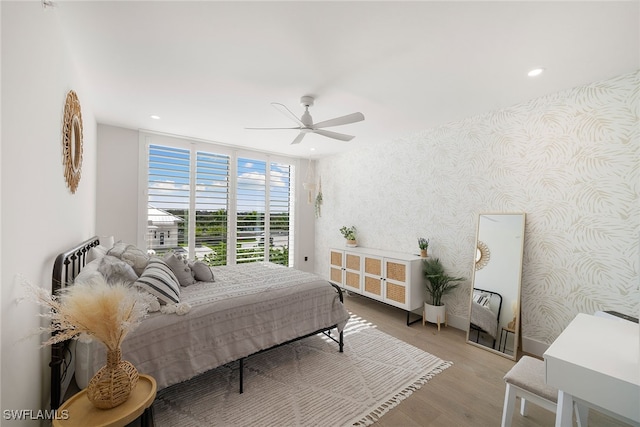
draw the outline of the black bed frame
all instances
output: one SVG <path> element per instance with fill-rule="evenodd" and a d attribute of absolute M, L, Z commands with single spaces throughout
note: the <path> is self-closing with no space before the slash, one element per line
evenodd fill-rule
<path fill-rule="evenodd" d="M 473 288 L 474 292 L 476 290 L 482 292 L 488 293 L 489 294 L 498 296 L 499 300 L 497 316 L 498 325 L 499 327 L 499 323 L 502 303 L 502 295 L 496 292 L 491 291 L 477 288 Z M 483 329 L 474 324 L 470 322 L 470 330 L 476 331 L 476 343 L 480 342 L 479 341 L 479 336 L 481 332 L 487 333 Z M 493 347 L 495 350 L 496 340 L 494 337 L 493 342 Z"/>
<path fill-rule="evenodd" d="M 56 293 L 66 286 L 70 285 L 86 263 L 87 254 L 91 248 L 100 245 L 99 237 L 95 236 L 56 256 L 53 268 L 52 287 L 52 294 Z M 51 409 L 54 410 L 59 408 L 63 401 L 63 384 L 69 371 L 69 363 L 65 356 L 70 353 L 70 340 L 52 345 L 50 366 L 51 370 Z M 244 359 L 253 355 L 315 335 L 319 333 L 323 333 L 339 345 L 339 353 L 344 351 L 343 332 L 340 332 L 337 339 L 331 335 L 331 330 L 338 326 L 333 325 L 311 333 L 254 353 L 239 359 L 239 392 L 243 393 L 243 381 Z M 344 302 L 342 290 L 336 285 L 329 282 L 337 291 L 341 302 Z"/>
<path fill-rule="evenodd" d="M 58 255 L 54 263 L 52 278 L 52 294 L 58 293 L 61 289 L 70 284 L 80 271 L 86 265 L 86 257 L 88 252 L 91 248 L 99 245 L 99 238 L 96 236 Z M 51 371 L 51 410 L 58 409 L 63 400 L 62 391 L 63 384 L 69 371 L 69 363 L 65 356 L 70 353 L 71 341 L 66 341 L 53 344 L 51 348 L 51 360 L 49 364 Z"/>

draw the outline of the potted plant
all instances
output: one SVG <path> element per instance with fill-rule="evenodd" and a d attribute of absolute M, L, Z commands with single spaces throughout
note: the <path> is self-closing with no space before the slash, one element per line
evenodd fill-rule
<path fill-rule="evenodd" d="M 444 267 L 438 258 L 431 258 L 423 260 L 423 273 L 427 283 L 425 283 L 427 292 L 431 298 L 431 303 L 424 302 L 423 325 L 425 321 L 438 324 L 438 331 L 440 328 L 440 323 L 446 323 L 446 308 L 442 301 L 442 296 L 454 290 L 459 284 L 458 282 L 465 280 L 464 278 L 450 276 L 445 272 Z"/>
<path fill-rule="evenodd" d="M 339 229 L 341 233 L 346 240 L 346 246 L 349 247 L 355 247 L 357 246 L 356 239 L 356 230 L 355 226 L 348 227 L 344 226 L 343 227 Z"/>
<path fill-rule="evenodd" d="M 418 237 L 418 245 L 421 252 L 420 253 L 421 257 L 426 258 L 428 255 L 427 251 L 428 249 L 429 243 L 429 239 L 424 238 L 420 237 L 419 239 Z"/>

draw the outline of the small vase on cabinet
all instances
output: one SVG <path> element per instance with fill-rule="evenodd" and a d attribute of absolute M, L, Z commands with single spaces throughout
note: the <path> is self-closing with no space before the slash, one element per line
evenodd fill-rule
<path fill-rule="evenodd" d="M 427 322 L 436 323 L 438 327 L 438 331 L 440 331 L 440 324 L 443 323 L 447 327 L 446 310 L 446 305 L 436 306 L 426 303 L 424 303 L 423 316 L 423 325 Z"/>

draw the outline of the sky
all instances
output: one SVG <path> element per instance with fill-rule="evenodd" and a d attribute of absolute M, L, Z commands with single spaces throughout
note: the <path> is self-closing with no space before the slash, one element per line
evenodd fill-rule
<path fill-rule="evenodd" d="M 271 162 L 246 158 L 237 158 L 237 212 L 253 211 L 266 212 L 266 176 L 268 170 L 270 181 L 269 196 L 272 213 L 287 212 L 289 207 L 289 191 L 292 166 Z M 191 153 L 188 149 L 151 145 L 149 149 L 149 204 L 159 209 L 188 209 L 190 193 L 190 173 Z M 213 210 L 226 209 L 231 182 L 229 175 L 230 171 L 230 156 L 199 151 L 195 153 L 196 177 L 195 181 L 196 210 Z"/>

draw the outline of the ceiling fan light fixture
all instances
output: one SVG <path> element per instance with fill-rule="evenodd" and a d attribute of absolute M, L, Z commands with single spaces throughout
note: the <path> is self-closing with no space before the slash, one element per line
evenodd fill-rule
<path fill-rule="evenodd" d="M 303 124 L 307 127 L 311 127 L 313 124 L 313 120 L 308 110 L 308 107 L 306 107 L 305 111 L 301 117 L 300 119 Z M 302 128 L 303 131 L 307 130 L 308 131 L 309 129 Z"/>

